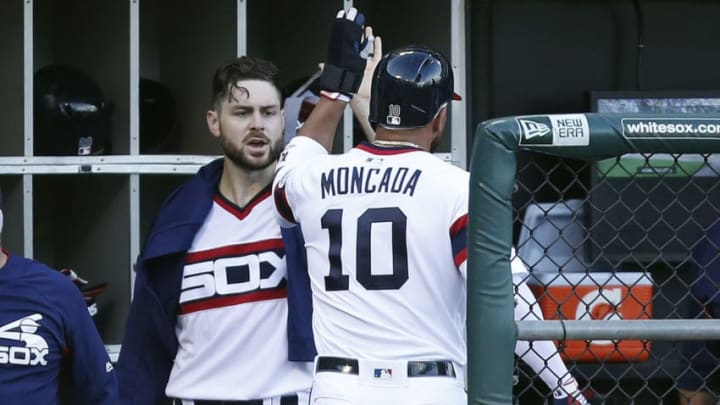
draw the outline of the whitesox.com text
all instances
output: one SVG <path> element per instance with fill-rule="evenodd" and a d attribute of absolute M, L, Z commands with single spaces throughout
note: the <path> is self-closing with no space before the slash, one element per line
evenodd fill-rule
<path fill-rule="evenodd" d="M 637 137 L 657 135 L 677 135 L 685 137 L 704 137 L 716 135 L 720 135 L 720 119 L 622 119 L 623 135 L 630 137 Z"/>

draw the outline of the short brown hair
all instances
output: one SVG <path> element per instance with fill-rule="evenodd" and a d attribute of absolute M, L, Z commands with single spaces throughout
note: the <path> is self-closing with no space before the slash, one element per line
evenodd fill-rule
<path fill-rule="evenodd" d="M 236 88 L 238 81 L 245 80 L 260 80 L 270 82 L 277 91 L 281 99 L 282 98 L 277 79 L 279 70 L 272 62 L 259 58 L 246 56 L 242 56 L 234 59 L 218 67 L 213 77 L 212 88 L 212 97 L 211 101 L 213 108 L 219 109 L 223 99 L 232 97 L 232 89 Z"/>

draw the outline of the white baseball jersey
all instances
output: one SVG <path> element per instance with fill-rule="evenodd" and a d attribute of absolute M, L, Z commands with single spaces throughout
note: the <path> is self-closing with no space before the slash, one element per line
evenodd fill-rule
<path fill-rule="evenodd" d="M 167 396 L 181 399 L 237 400 L 260 399 L 309 389 L 312 377 L 311 363 L 288 362 L 287 326 L 286 273 L 283 242 L 273 216 L 273 210 L 269 187 L 257 196 L 242 210 L 218 194 L 207 218 L 196 236 L 186 257 L 180 297 L 180 309 L 176 329 L 179 347 L 166 390 Z"/>
<path fill-rule="evenodd" d="M 321 145 L 308 137 L 294 137 L 281 156 L 274 186 L 275 202 L 282 225 L 300 224 L 305 242 L 313 300 L 313 330 L 318 353 L 359 358 L 401 360 L 416 359 L 449 359 L 464 368 L 466 360 L 463 332 L 466 315 L 466 290 L 465 281 L 469 174 L 422 150 L 410 147 L 390 148 L 364 143 L 342 155 L 329 155 Z"/>

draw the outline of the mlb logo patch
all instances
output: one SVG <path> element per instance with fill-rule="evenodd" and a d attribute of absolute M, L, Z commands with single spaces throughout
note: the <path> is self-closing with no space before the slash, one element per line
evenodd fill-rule
<path fill-rule="evenodd" d="M 78 141 L 78 155 L 83 156 L 87 155 L 91 155 L 92 151 L 93 137 L 91 136 L 87 136 L 89 137 L 80 137 Z"/>
<path fill-rule="evenodd" d="M 376 378 L 382 380 L 391 380 L 392 378 L 392 369 L 388 368 L 375 368 L 374 371 L 374 378 Z"/>
<path fill-rule="evenodd" d="M 386 124 L 398 126 L 401 124 L 401 110 L 400 105 L 390 104 L 388 107 L 388 114 L 386 117 Z"/>

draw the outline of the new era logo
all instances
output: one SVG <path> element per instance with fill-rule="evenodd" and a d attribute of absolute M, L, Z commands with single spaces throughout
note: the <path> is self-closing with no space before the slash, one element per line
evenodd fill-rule
<path fill-rule="evenodd" d="M 583 146 L 588 146 L 590 141 L 590 129 L 587 119 L 584 114 L 554 114 L 552 115 L 519 117 L 515 119 L 520 133 L 519 145 L 525 145 L 533 147 L 563 147 L 568 146 L 572 147 Z"/>
<path fill-rule="evenodd" d="M 520 119 L 518 121 L 521 127 L 524 134 L 526 141 L 534 138 L 543 136 L 551 132 L 550 127 L 544 124 L 533 121 Z"/>

